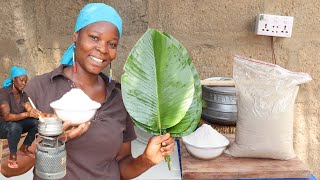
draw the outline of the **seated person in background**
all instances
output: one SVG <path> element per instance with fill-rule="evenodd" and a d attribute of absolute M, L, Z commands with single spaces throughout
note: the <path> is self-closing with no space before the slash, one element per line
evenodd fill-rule
<path fill-rule="evenodd" d="M 10 71 L 10 78 L 9 78 L 3 82 L 3 88 L 0 89 L 0 139 L 8 139 L 10 154 L 8 162 L 8 166 L 11 168 L 18 168 L 17 157 L 17 146 L 21 136 L 21 134 L 28 132 L 23 144 L 18 152 L 25 156 L 29 156 L 34 158 L 34 154 L 33 154 L 27 149 L 32 143 L 35 138 L 35 134 L 37 133 L 38 118 L 38 114 L 40 113 L 37 109 L 33 109 L 30 103 L 29 103 L 27 95 L 23 91 L 28 79 L 26 70 L 20 67 L 13 66 Z"/>

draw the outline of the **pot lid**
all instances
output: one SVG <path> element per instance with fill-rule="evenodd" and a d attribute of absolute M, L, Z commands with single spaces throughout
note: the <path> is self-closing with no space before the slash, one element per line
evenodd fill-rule
<path fill-rule="evenodd" d="M 208 89 L 208 90 L 221 92 L 230 93 L 234 93 L 236 90 L 237 89 L 233 86 L 204 86 L 203 85 L 204 89 Z M 209 78 L 205 79 L 205 80 L 212 81 L 233 81 L 233 78 L 227 77 L 213 77 Z"/>

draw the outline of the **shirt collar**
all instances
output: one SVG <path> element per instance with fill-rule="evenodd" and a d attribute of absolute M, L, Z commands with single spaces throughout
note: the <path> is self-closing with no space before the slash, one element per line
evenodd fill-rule
<path fill-rule="evenodd" d="M 7 87 L 9 94 L 15 94 L 13 92 L 13 88 L 14 87 L 10 86 L 8 87 Z"/>
<path fill-rule="evenodd" d="M 52 83 L 52 80 L 53 82 L 54 77 L 62 75 L 62 76 L 66 77 L 63 71 L 64 68 L 68 66 L 66 65 L 60 65 L 60 66 L 52 71 L 50 79 Z"/>
<path fill-rule="evenodd" d="M 59 76 L 63 76 L 68 79 L 69 79 L 64 73 L 64 68 L 68 66 L 68 65 L 61 64 L 61 65 L 52 71 L 50 79 L 52 83 L 52 81 L 53 81 L 55 77 Z M 101 73 L 99 75 L 104 79 L 107 84 L 107 97 L 109 97 L 112 91 L 116 86 L 116 84 L 117 82 L 113 80 L 109 83 L 109 79 L 105 74 Z"/>
<path fill-rule="evenodd" d="M 13 86 L 8 86 L 7 88 L 6 86 L 6 91 L 10 94 L 14 95 L 13 90 Z M 22 94 L 25 92 L 23 91 L 21 91 L 21 93 L 18 94 Z"/>

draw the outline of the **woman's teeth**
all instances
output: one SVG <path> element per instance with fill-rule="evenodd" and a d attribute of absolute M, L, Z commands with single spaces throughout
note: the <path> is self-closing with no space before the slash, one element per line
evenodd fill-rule
<path fill-rule="evenodd" d="M 104 61 L 98 58 L 96 58 L 92 56 L 90 56 L 91 58 L 92 59 L 97 62 L 102 63 Z"/>

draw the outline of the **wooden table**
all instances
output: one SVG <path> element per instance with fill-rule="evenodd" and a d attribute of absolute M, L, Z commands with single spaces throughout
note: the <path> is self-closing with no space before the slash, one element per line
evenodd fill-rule
<path fill-rule="evenodd" d="M 200 160 L 195 158 L 188 153 L 182 141 L 180 141 L 180 150 L 182 169 L 182 179 L 221 179 L 244 178 L 310 178 L 310 170 L 297 158 L 285 161 L 281 160 L 264 159 L 252 158 L 237 158 L 224 154 L 214 159 L 210 160 Z M 234 135 L 225 135 L 233 142 Z"/>

